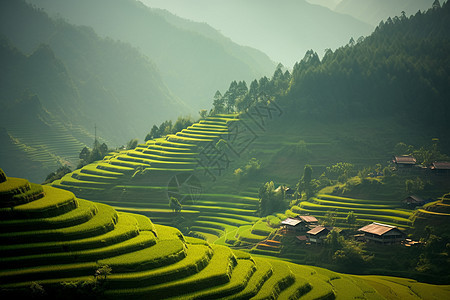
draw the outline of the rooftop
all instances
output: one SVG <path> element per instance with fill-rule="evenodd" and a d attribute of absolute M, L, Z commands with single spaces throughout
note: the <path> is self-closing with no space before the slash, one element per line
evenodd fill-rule
<path fill-rule="evenodd" d="M 434 162 L 432 165 L 432 169 L 444 169 L 449 170 L 450 168 L 450 162 Z"/>
<path fill-rule="evenodd" d="M 299 224 L 300 222 L 301 224 L 301 220 L 297 219 L 289 218 L 286 219 L 281 222 L 282 225 L 286 225 L 295 226 Z"/>
<path fill-rule="evenodd" d="M 373 222 L 374 223 L 365 226 L 357 230 L 359 231 L 367 233 L 375 234 L 376 235 L 380 235 L 380 236 L 392 230 L 400 230 L 395 226 L 393 226 L 385 224 Z"/>
<path fill-rule="evenodd" d="M 303 221 L 307 223 L 315 222 L 319 222 L 318 221 L 314 216 L 308 216 L 310 215 L 304 216 L 300 216 L 299 214 L 298 218 L 299 218 Z"/>
<path fill-rule="evenodd" d="M 396 156 L 394 157 L 394 161 L 395 163 L 406 164 L 414 164 L 416 163 L 416 159 L 414 157 L 407 155 L 403 155 L 405 156 Z"/>
<path fill-rule="evenodd" d="M 321 232 L 325 230 L 330 231 L 330 228 L 325 227 L 321 226 L 318 226 L 312 229 L 307 232 L 309 234 L 315 235 L 320 233 Z"/>

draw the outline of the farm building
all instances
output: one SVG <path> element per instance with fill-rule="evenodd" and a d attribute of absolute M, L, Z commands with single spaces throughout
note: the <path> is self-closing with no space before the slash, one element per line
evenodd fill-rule
<path fill-rule="evenodd" d="M 318 225 L 318 221 L 314 216 L 304 215 L 297 215 L 296 217 L 292 218 L 290 217 L 281 222 L 283 228 L 287 231 L 304 231 L 309 230 L 313 228 Z"/>
<path fill-rule="evenodd" d="M 369 241 L 373 241 L 377 243 L 388 244 L 398 243 L 402 242 L 405 238 L 405 234 L 399 229 L 395 226 L 373 222 L 373 223 L 365 226 L 357 230 L 364 235 L 364 240 Z"/>
<path fill-rule="evenodd" d="M 276 190 L 275 188 L 275 192 L 281 192 L 279 191 L 283 190 L 285 194 L 285 196 L 290 197 L 292 198 L 295 192 L 294 190 L 288 187 L 280 185 Z"/>
<path fill-rule="evenodd" d="M 409 196 L 402 201 L 405 205 L 410 206 L 421 206 L 426 203 L 426 201 L 420 197 L 414 195 L 410 195 L 412 196 Z"/>
<path fill-rule="evenodd" d="M 304 224 L 309 227 L 313 226 L 317 226 L 318 225 L 318 221 L 314 216 L 306 215 L 300 216 L 302 215 L 299 215 L 295 218 L 299 218 L 303 223 Z"/>
<path fill-rule="evenodd" d="M 299 215 L 293 218 L 290 217 L 286 219 L 281 222 L 283 228 L 288 231 L 304 231 L 309 230 L 314 227 L 318 225 L 318 221 L 315 217 L 307 215 L 301 216 Z"/>
<path fill-rule="evenodd" d="M 302 222 L 300 219 L 294 218 L 287 218 L 281 222 L 282 228 L 284 228 L 287 232 L 292 231 L 302 231 L 303 229 Z"/>
<path fill-rule="evenodd" d="M 444 175 L 449 176 L 450 174 L 450 162 L 433 162 L 430 168 L 433 173 L 433 174 L 440 175 Z"/>
<path fill-rule="evenodd" d="M 393 162 L 396 166 L 398 168 L 409 168 L 413 167 L 416 163 L 416 159 L 412 156 L 406 155 L 402 155 L 404 156 L 396 156 L 393 158 Z"/>
<path fill-rule="evenodd" d="M 316 227 L 312 229 L 307 232 L 307 237 L 310 242 L 319 244 L 323 243 L 323 242 L 332 229 L 331 227 L 317 226 Z"/>

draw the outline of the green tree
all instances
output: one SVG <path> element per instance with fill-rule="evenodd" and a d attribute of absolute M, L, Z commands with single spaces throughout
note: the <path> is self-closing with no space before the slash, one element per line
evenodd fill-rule
<path fill-rule="evenodd" d="M 202 119 L 206 119 L 208 114 L 208 111 L 205 109 L 201 109 L 199 112 L 200 118 Z"/>
<path fill-rule="evenodd" d="M 175 197 L 170 197 L 169 202 L 169 206 L 172 210 L 173 212 L 178 213 L 182 210 L 182 206 L 178 199 Z"/>
<path fill-rule="evenodd" d="M 161 137 L 161 135 L 159 129 L 157 125 L 153 125 L 153 126 L 150 131 L 146 136 L 144 140 L 145 140 L 145 142 L 149 140 L 155 139 Z"/>
<path fill-rule="evenodd" d="M 136 148 L 138 144 L 138 139 L 134 138 L 135 139 L 131 139 L 127 144 L 126 149 L 129 150 Z"/>
<path fill-rule="evenodd" d="M 216 91 L 216 92 L 213 99 L 213 113 L 216 114 L 220 114 L 225 112 L 225 100 L 220 91 Z"/>
<path fill-rule="evenodd" d="M 180 117 L 182 116 L 178 117 L 176 121 L 172 127 L 172 133 L 174 134 L 181 131 L 186 128 L 192 125 L 194 122 L 190 116 L 186 117 Z"/>
<path fill-rule="evenodd" d="M 346 223 L 351 224 L 349 225 L 354 225 L 356 223 L 357 217 L 357 216 L 353 214 L 355 213 L 352 211 L 350 211 L 347 216 L 346 219 Z"/>
<path fill-rule="evenodd" d="M 259 216 L 265 216 L 273 213 L 277 211 L 281 211 L 285 208 L 286 204 L 285 202 L 284 193 L 280 191 L 278 193 L 275 189 L 273 181 L 269 181 L 271 182 L 267 182 L 260 187 L 258 195 L 259 197 L 259 209 L 258 207 Z"/>
<path fill-rule="evenodd" d="M 162 137 L 163 136 L 173 133 L 172 122 L 171 120 L 167 120 L 162 123 L 161 124 L 159 128 L 159 133 Z"/>
<path fill-rule="evenodd" d="M 84 147 L 81 151 L 79 155 L 79 157 L 81 160 L 88 161 L 90 158 L 91 152 L 88 147 Z"/>
<path fill-rule="evenodd" d="M 416 177 L 415 179 L 409 179 L 405 180 L 405 189 L 407 194 L 414 194 L 419 192 L 423 190 L 424 188 L 424 183 L 420 177 Z"/>

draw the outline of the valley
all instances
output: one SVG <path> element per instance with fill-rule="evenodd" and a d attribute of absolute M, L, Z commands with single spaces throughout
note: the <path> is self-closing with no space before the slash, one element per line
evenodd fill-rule
<path fill-rule="evenodd" d="M 290 67 L 275 63 L 262 51 L 238 44 L 208 24 L 185 19 L 171 11 L 149 7 L 153 1 L 117 0 L 106 10 L 107 0 L 83 1 L 23 0 L 0 4 L 0 61 L 5 68 L 0 81 L 0 288 L 1 298 L 30 297 L 41 299 L 116 299 L 120 298 L 153 299 L 446 299 L 450 297 L 450 232 L 450 142 L 448 113 L 450 109 L 449 27 L 450 3 L 435 1 L 427 9 L 408 16 L 404 14 L 381 21 L 371 34 L 348 42 L 335 49 L 327 48 L 323 56 L 310 49 Z M 317 10 L 317 16 L 346 11 L 345 20 L 363 10 L 351 1 L 334 1 L 327 9 L 322 1 L 300 1 L 294 4 L 287 0 L 292 12 Z M 394 4 L 365 2 L 358 3 L 380 14 L 383 7 L 394 10 L 400 2 Z M 250 18 L 258 19 L 274 5 L 265 2 Z M 300 34 L 295 38 L 290 29 L 277 37 L 307 42 Z M 293 51 L 299 47 L 272 39 L 274 45 Z M 190 0 L 194 5 L 184 12 L 197 13 L 196 5 L 205 6 L 204 1 Z M 225 17 L 236 2 L 221 6 Z M 29 20 L 26 27 L 19 25 L 25 15 Z M 241 7 L 255 8 L 250 0 Z M 172 3 L 180 9 L 189 4 Z"/>

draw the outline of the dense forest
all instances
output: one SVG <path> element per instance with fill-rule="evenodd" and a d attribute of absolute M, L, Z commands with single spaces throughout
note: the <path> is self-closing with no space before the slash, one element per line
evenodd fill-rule
<path fill-rule="evenodd" d="M 415 16 L 409 18 L 403 15 L 382 21 L 373 34 L 365 38 L 351 39 L 348 44 L 333 51 L 329 48 L 321 60 L 314 50 L 308 51 L 302 60 L 296 63 L 291 73 L 279 65 L 271 78 L 264 77 L 251 83 L 250 88 L 243 82 L 232 82 L 229 89 L 224 94 L 216 93 L 214 100 L 214 111 L 244 111 L 253 103 L 276 99 L 284 108 L 288 117 L 299 120 L 304 119 L 323 120 L 327 122 L 332 120 L 367 119 L 377 119 L 381 122 L 388 118 L 426 129 L 432 128 L 436 134 L 446 134 L 449 122 L 446 115 L 449 110 L 450 82 L 450 64 L 448 53 L 450 48 L 449 21 L 450 6 L 446 2 L 441 9 L 430 9 L 425 12 L 417 12 Z"/>

